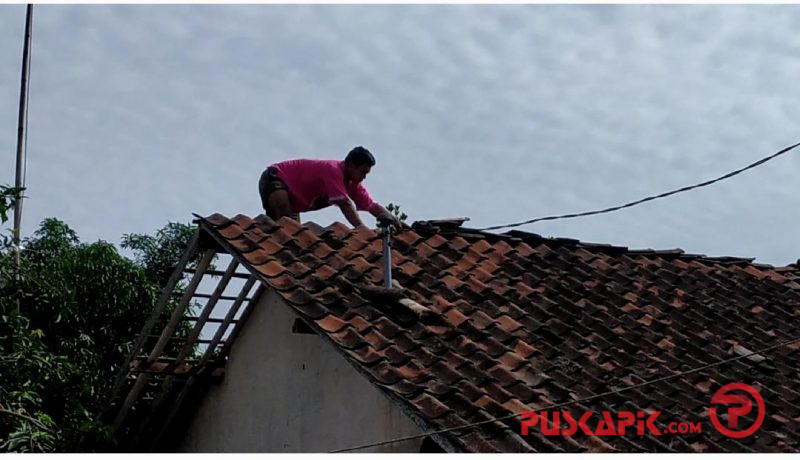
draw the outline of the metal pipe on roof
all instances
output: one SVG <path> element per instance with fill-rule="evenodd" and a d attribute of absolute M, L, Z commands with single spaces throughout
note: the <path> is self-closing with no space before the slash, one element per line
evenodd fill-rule
<path fill-rule="evenodd" d="M 384 277 L 384 287 L 388 288 L 392 288 L 392 277 L 391 244 L 391 234 L 388 230 L 384 232 L 383 239 L 383 259 L 384 265 L 383 269 Z"/>
<path fill-rule="evenodd" d="M 383 274 L 384 272 L 383 286 L 387 288 L 392 288 L 392 271 L 391 248 L 391 221 L 389 220 L 379 219 L 378 225 L 383 241 Z"/>

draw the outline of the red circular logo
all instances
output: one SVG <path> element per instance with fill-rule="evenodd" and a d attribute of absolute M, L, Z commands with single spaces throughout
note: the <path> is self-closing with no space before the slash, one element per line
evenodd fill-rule
<path fill-rule="evenodd" d="M 749 385 L 737 382 L 728 384 L 723 386 L 712 396 L 711 404 L 724 404 L 729 405 L 727 409 L 728 421 L 727 427 L 722 424 L 718 417 L 717 408 L 712 406 L 709 412 L 712 423 L 717 430 L 724 435 L 733 438 L 743 438 L 752 434 L 760 427 L 764 420 L 765 416 L 765 405 L 762 397 L 756 389 Z M 755 423 L 748 428 L 743 430 L 739 430 L 739 417 L 749 414 L 753 408 L 752 399 L 756 402 L 758 413 Z M 739 390 L 744 391 L 748 395 L 738 394 L 728 394 L 733 390 Z"/>

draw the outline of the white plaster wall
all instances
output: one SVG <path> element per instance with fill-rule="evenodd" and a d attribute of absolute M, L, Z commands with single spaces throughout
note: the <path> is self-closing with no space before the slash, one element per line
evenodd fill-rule
<path fill-rule="evenodd" d="M 316 335 L 291 333 L 294 314 L 272 290 L 265 290 L 232 347 L 223 382 L 211 388 L 199 407 L 179 448 L 180 452 L 323 452 L 403 436 L 421 433 L 419 428 L 349 364 L 332 346 Z M 359 452 L 418 452 L 422 439 L 418 439 L 371 449 Z"/>

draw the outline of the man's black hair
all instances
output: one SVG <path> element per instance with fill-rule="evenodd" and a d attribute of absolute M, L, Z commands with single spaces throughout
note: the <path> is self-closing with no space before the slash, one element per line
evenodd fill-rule
<path fill-rule="evenodd" d="M 371 166 L 375 166 L 376 162 L 374 157 L 369 150 L 361 146 L 357 146 L 351 150 L 345 158 L 345 162 L 352 164 L 357 167 L 365 164 L 369 164 Z"/>

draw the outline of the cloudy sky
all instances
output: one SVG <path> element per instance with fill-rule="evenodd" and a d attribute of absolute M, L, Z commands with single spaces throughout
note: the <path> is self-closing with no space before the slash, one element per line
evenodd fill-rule
<path fill-rule="evenodd" d="M 533 5 L 503 6 L 258 6 L 80 6 L 36 5 L 34 23 L 28 174 L 23 233 L 29 235 L 43 218 L 54 215 L 70 224 L 86 242 L 101 239 L 117 243 L 124 232 L 152 232 L 169 221 L 190 221 L 191 213 L 260 214 L 257 176 L 270 163 L 294 157 L 341 158 L 354 145 L 365 145 L 379 161 L 366 183 L 376 200 L 399 203 L 412 220 L 469 215 L 475 228 L 542 216 L 607 207 L 715 177 L 800 141 L 800 33 L 800 6 L 555 6 Z M 721 184 L 612 214 L 536 224 L 521 229 L 543 234 L 639 248 L 684 248 L 687 252 L 757 257 L 757 261 L 784 266 L 800 258 L 799 150 Z M 0 183 L 13 184 L 24 5 L 1 5 L 0 14 Z M 322 224 L 345 218 L 331 209 L 303 216 Z"/>

